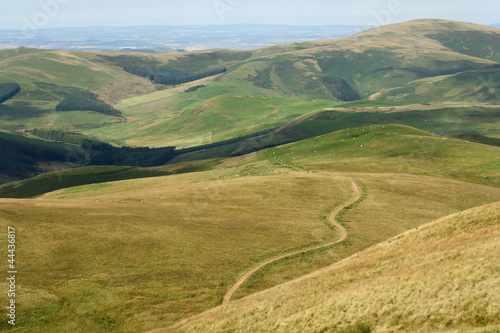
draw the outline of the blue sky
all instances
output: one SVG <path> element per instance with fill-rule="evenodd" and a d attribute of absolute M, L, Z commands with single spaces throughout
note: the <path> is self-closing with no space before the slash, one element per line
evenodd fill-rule
<path fill-rule="evenodd" d="M 311 25 L 346 24 L 350 25 L 367 26 L 378 20 L 381 23 L 393 23 L 422 18 L 438 18 L 489 24 L 500 22 L 500 7 L 497 0 L 479 0 L 475 1 L 449 0 L 363 0 L 350 1 L 320 0 L 188 0 L 181 1 L 164 0 L 0 0 L 1 9 L 0 16 L 0 29 L 22 29 L 24 25 L 31 23 L 41 28 L 72 26 L 89 26 L 108 25 L 113 26 L 219 24 L 249 23 Z"/>

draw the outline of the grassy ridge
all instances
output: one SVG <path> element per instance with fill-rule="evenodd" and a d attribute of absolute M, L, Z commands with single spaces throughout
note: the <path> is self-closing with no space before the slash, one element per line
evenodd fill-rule
<path fill-rule="evenodd" d="M 304 170 L 335 171 L 347 172 L 352 171 L 363 172 L 372 171 L 435 175 L 458 179 L 500 187 L 500 174 L 498 164 L 499 153 L 498 148 L 479 145 L 451 138 L 442 137 L 408 127 L 396 125 L 374 125 L 368 127 L 345 130 L 280 147 L 269 149 L 259 153 L 257 159 L 264 159 L 275 165 L 286 165 Z M 193 162 L 199 160 L 235 156 L 272 146 L 310 137 L 305 131 L 298 131 L 292 127 L 277 130 L 255 137 L 240 140 L 217 147 L 199 150 L 178 155 L 171 161 L 171 165 L 158 169 L 185 172 L 196 171 L 199 165 L 213 165 L 212 162 Z M 33 188 L 28 194 L 23 194 L 24 190 L 19 191 L 16 184 L 0 187 L 0 196 L 27 197 L 41 194 L 59 188 L 73 186 L 72 183 L 65 184 L 55 180 L 60 176 L 50 175 L 41 176 L 43 186 L 38 186 L 38 178 L 23 181 L 20 189 Z M 148 176 L 146 170 L 144 176 L 140 171 L 122 179 L 120 171 L 115 177 L 110 173 L 100 181 L 100 169 L 82 169 L 90 173 L 85 177 L 77 177 L 78 185 Z M 187 161 L 194 161 L 186 164 L 175 165 Z M 246 156 L 240 160 L 249 160 Z"/>
<path fill-rule="evenodd" d="M 490 108 L 474 107 L 455 107 L 415 105 L 400 107 L 372 107 L 366 108 L 354 106 L 346 106 L 336 111 L 327 111 L 314 114 L 297 120 L 293 125 L 313 135 L 320 135 L 343 129 L 378 124 L 399 124 L 413 127 L 430 132 L 437 131 L 470 130 L 476 130 L 486 135 L 496 137 L 500 136 L 500 130 L 498 126 L 498 119 L 500 115 L 500 109 L 495 107 Z"/>
<path fill-rule="evenodd" d="M 500 203 L 496 203 L 453 215 L 403 234 L 311 275 L 249 297 L 239 302 L 217 308 L 188 321 L 176 331 L 189 332 L 211 331 L 218 332 L 245 330 L 257 332 L 339 332 L 381 331 L 442 332 L 455 330 L 468 331 L 494 332 L 500 325 L 498 308 L 492 305 L 498 302 L 498 280 L 491 262 L 499 255 L 496 238 L 499 234 Z M 166 331 L 157 329 L 157 333 Z"/>
<path fill-rule="evenodd" d="M 328 111 L 312 112 L 304 116 L 296 118 L 289 123 L 270 132 L 253 138 L 241 140 L 213 148 L 209 148 L 191 153 L 185 153 L 175 158 L 172 162 L 189 161 L 195 160 L 235 156 L 271 147 L 341 130 L 375 124 L 402 124 L 428 131 L 443 131 L 447 132 L 456 131 L 479 130 L 492 136 L 500 135 L 496 120 L 499 116 L 498 108 L 429 106 L 425 105 L 395 106 L 391 104 L 377 103 L 368 107 L 371 101 L 358 101 L 358 102 L 342 104 L 333 109 L 339 111 Z"/>
<path fill-rule="evenodd" d="M 2 200 L 0 219 L 2 226 L 13 225 L 23 234 L 23 244 L 32 244 L 29 249 L 20 245 L 18 261 L 24 263 L 23 293 L 20 297 L 19 315 L 29 319 L 22 322 L 12 332 L 32 332 L 38 330 L 54 332 L 134 332 L 154 328 L 157 322 L 170 324 L 188 315 L 208 309 L 219 302 L 226 288 L 246 266 L 263 258 L 290 249 L 323 242 L 331 236 L 331 231 L 320 222 L 318 214 L 333 203 L 341 202 L 348 189 L 343 183 L 319 177 L 304 179 L 293 177 L 269 177 L 213 181 L 220 173 L 192 175 L 136 180 L 61 190 L 52 196 L 66 199 L 36 199 L 29 201 Z M 309 184 L 308 199 L 299 197 L 305 184 Z"/>
<path fill-rule="evenodd" d="M 423 174 L 454 178 L 500 187 L 500 174 L 499 161 L 500 151 L 498 147 L 488 146 L 465 142 L 457 139 L 439 136 L 401 125 L 374 125 L 366 127 L 349 129 L 287 145 L 270 149 L 260 153 L 262 157 L 277 164 L 296 165 L 300 167 L 313 170 L 351 172 L 364 172 L 368 171 L 386 173 L 391 172 L 415 174 Z"/>
<path fill-rule="evenodd" d="M 290 250 L 330 241 L 336 234 L 323 223 L 323 216 L 352 196 L 348 175 L 335 176 L 304 173 L 292 175 L 257 176 L 267 168 L 255 165 L 252 175 L 247 175 L 251 168 L 216 170 L 210 172 L 91 185 L 64 189 L 30 200 L 1 199 L 0 223 L 14 226 L 23 237 L 23 244 L 30 244 L 29 249 L 20 244 L 18 261 L 24 263 L 19 315 L 31 313 L 13 332 L 51 331 L 106 332 L 112 331 L 132 332 L 164 326 L 217 305 L 226 290 L 242 271 L 262 260 Z M 475 205 L 500 198 L 500 192 L 494 188 L 430 177 L 388 176 L 379 180 L 374 175 L 362 178 L 368 184 L 369 198 L 349 213 L 356 214 L 357 210 L 380 206 L 387 228 L 381 228 L 374 217 L 366 216 L 366 221 L 372 220 L 371 224 L 357 226 L 347 225 L 352 236 L 349 248 L 317 254 L 311 258 L 302 258 L 299 265 L 276 267 L 269 282 L 282 281 L 314 270 L 367 244 L 367 240 L 375 242 L 434 218 Z M 410 211 L 392 203 L 399 194 L 415 203 Z M 417 214 L 418 218 L 408 222 L 408 213 Z M 353 218 L 346 215 L 344 220 Z"/>
<path fill-rule="evenodd" d="M 316 109 L 314 100 L 331 100 L 329 107 L 339 98 L 370 98 L 395 104 L 412 103 L 458 102 L 473 104 L 495 104 L 498 100 L 498 90 L 494 86 L 498 72 L 498 66 L 496 45 L 498 29 L 464 23 L 439 20 L 420 20 L 374 29 L 345 39 L 291 44 L 249 51 L 214 50 L 199 52 L 160 55 L 39 50 L 22 49 L 0 52 L 0 82 L 19 82 L 22 88 L 20 93 L 0 106 L 0 114 L 9 116 L 0 119 L 0 126 L 4 128 L 29 129 L 38 128 L 49 129 L 88 130 L 104 139 L 121 139 L 132 145 L 146 145 L 154 147 L 169 145 L 185 147 L 215 142 L 285 124 L 292 118 Z M 155 86 L 146 79 L 127 73 L 122 68 L 127 66 L 164 67 L 190 73 L 227 67 L 226 73 L 176 87 Z M 96 93 L 102 101 L 112 105 L 127 116 L 120 120 L 84 112 L 64 116 L 53 113 L 56 105 L 75 90 L 82 89 Z M 186 92 L 191 86 L 206 86 L 191 92 Z M 476 41 L 464 37 L 463 33 L 475 35 Z M 476 54 L 466 48 L 478 46 Z M 290 112 L 290 105 L 297 105 L 296 112 Z M 487 43 L 494 44 L 487 55 Z M 474 120 L 468 119 L 463 121 L 474 126 Z M 443 32 L 447 38 L 435 37 Z"/>
<path fill-rule="evenodd" d="M 402 103 L 447 103 L 459 101 L 471 104 L 481 103 L 482 104 L 498 104 L 500 100 L 500 94 L 497 88 L 497 83 L 500 78 L 500 70 L 497 65 L 495 69 L 466 71 L 457 74 L 420 79 L 406 84 L 400 87 L 381 91 L 369 97 L 374 100 L 387 101 L 392 101 Z"/>

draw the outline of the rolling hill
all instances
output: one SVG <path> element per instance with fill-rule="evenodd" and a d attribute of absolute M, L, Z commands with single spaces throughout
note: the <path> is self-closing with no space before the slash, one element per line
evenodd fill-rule
<path fill-rule="evenodd" d="M 79 152 L 79 165 L 100 165 L 48 173 L 0 186 L 0 228 L 15 227 L 19 236 L 16 260 L 23 278 L 19 282 L 19 324 L 13 329 L 3 320 L 0 327 L 15 332 L 135 333 L 140 331 L 251 332 L 448 332 L 498 329 L 498 281 L 494 259 L 498 254 L 498 203 L 500 199 L 499 90 L 495 89 L 500 69 L 500 29 L 445 20 L 418 20 L 374 29 L 340 39 L 282 45 L 247 51 L 219 50 L 164 54 L 19 49 L 0 52 L 0 82 L 10 89 L 0 107 L 0 135 L 11 162 L 20 160 L 26 174 L 51 165 L 46 156 L 55 152 L 61 165 L 70 160 L 69 147 Z M 167 75 L 173 74 L 174 85 L 157 84 Z M 233 291 L 230 304 L 220 307 L 229 290 Z M 166 147 L 155 151 L 162 154 L 158 160 L 147 147 Z M 17 164 L 7 162 L 10 172 L 22 170 Z M 7 294 L 0 292 L 0 303 L 7 304 Z M 252 272 L 242 284 L 236 284 L 246 272 Z M 46 150 L 43 156 L 36 155 L 41 146 Z M 90 104 L 95 111 L 81 109 Z M 0 287 L 8 289 L 5 279 Z"/>
<path fill-rule="evenodd" d="M 155 330 L 150 332 L 224 332 L 233 331 L 272 332 L 444 332 L 495 332 L 499 327 L 498 297 L 499 291 L 497 268 L 492 263 L 498 255 L 500 204 L 496 203 L 455 214 L 418 228 L 381 243 L 331 266 L 307 276 L 248 297 L 240 301 L 214 309 L 176 325 L 173 329 Z"/>
<path fill-rule="evenodd" d="M 54 332 L 134 332 L 168 326 L 220 304 L 225 293 L 241 274 L 257 264 L 279 255 L 327 243 L 338 238 L 338 231 L 328 227 L 326 220 L 331 211 L 352 199 L 352 181 L 356 182 L 362 192 L 362 200 L 342 212 L 340 221 L 348 232 L 347 242 L 277 262 L 252 276 L 233 296 L 237 299 L 274 286 L 330 265 L 406 231 L 438 218 L 473 207 L 500 200 L 500 188 L 476 183 L 491 183 L 498 186 L 498 167 L 488 165 L 497 156 L 500 148 L 442 137 L 403 126 L 372 126 L 330 134 L 244 156 L 214 161 L 207 171 L 190 164 L 168 166 L 173 174 L 177 167 L 200 172 L 154 177 L 162 169 L 148 170 L 153 177 L 84 185 L 60 189 L 33 199 L 0 199 L 0 221 L 3 226 L 14 226 L 22 237 L 18 259 L 23 265 L 23 291 L 20 295 L 19 314 L 31 319 L 22 322 L 13 332 L 49 331 Z M 36 189 L 51 183 L 50 174 L 25 181 L 25 188 Z M 80 174 L 90 173 L 84 177 L 92 177 L 92 169 L 77 169 L 69 174 L 68 184 Z M 95 169 L 95 177 L 107 177 L 106 169 Z M 140 170 L 123 168 L 123 176 Z M 411 150 L 421 139 L 422 149 Z"/>
<path fill-rule="evenodd" d="M 18 82 L 22 88 L 20 93 L 0 106 L 2 128 L 21 130 L 39 128 L 82 130 L 107 140 L 120 140 L 125 144 L 156 147 L 171 145 L 189 147 L 228 139 L 279 126 L 306 113 L 332 107 L 356 97 L 386 102 L 390 105 L 433 103 L 472 105 L 496 105 L 499 99 L 497 85 L 500 52 L 499 29 L 467 23 L 439 20 L 419 20 L 372 29 L 350 37 L 323 41 L 289 44 L 248 51 L 216 50 L 161 55 L 109 52 L 86 52 L 22 49 L 0 52 L 0 82 Z M 186 73 L 192 73 L 226 67 L 225 73 L 177 86 L 162 86 L 123 70 L 127 67 L 165 68 Z M 103 101 L 112 105 L 125 115 L 121 118 L 90 112 L 54 112 L 56 105 L 68 95 L 81 90 L 94 93 Z"/>
<path fill-rule="evenodd" d="M 293 166 L 299 169 L 317 171 L 398 173 L 421 174 L 446 177 L 482 183 L 500 187 L 500 151 L 497 147 L 466 142 L 461 140 L 435 135 L 409 127 L 398 125 L 372 125 L 367 127 L 355 128 L 341 131 L 266 150 L 258 154 L 272 163 Z"/>

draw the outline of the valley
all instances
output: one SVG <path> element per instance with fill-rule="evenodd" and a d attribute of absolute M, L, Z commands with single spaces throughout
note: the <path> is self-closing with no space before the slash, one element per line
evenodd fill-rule
<path fill-rule="evenodd" d="M 0 51 L 0 178 L 0 226 L 16 228 L 19 281 L 18 326 L 0 321 L 0 331 L 65 333 L 202 332 L 496 332 L 500 327 L 498 274 L 500 203 L 500 29 L 492 27 L 444 20 L 417 20 L 368 30 L 349 37 L 270 46 L 245 50 L 214 49 L 191 52 L 154 53 L 21 49 Z M 6 293 L 0 293 L 0 305 L 9 302 Z M 8 290 L 7 280 L 0 287 Z"/>

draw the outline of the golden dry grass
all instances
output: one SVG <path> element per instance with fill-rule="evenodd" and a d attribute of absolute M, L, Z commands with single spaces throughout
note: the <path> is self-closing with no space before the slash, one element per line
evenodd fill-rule
<path fill-rule="evenodd" d="M 299 332 L 354 332 L 363 323 L 377 332 L 440 332 L 451 331 L 470 332 L 474 331 L 495 332 L 500 326 L 500 279 L 499 275 L 500 201 L 450 216 L 405 233 L 357 254 L 336 264 L 307 276 L 217 308 L 188 320 L 177 327 L 179 332 Z M 156 330 L 157 333 L 171 330 Z"/>
<path fill-rule="evenodd" d="M 84 186 L 56 191 L 38 199 L 24 200 L 4 199 L 0 200 L 0 217 L 2 226 L 13 225 L 18 229 L 20 270 L 22 274 L 19 315 L 23 323 L 12 332 L 132 332 L 166 326 L 220 304 L 223 295 L 240 274 L 257 263 L 282 253 L 312 245 L 326 243 L 337 237 L 337 232 L 326 227 L 325 218 L 332 209 L 348 200 L 353 195 L 349 179 L 360 181 L 369 196 L 341 217 L 350 234 L 347 244 L 276 265 L 244 287 L 240 296 L 270 287 L 325 266 L 394 235 L 440 216 L 482 203 L 500 200 L 500 190 L 496 188 L 433 177 L 390 174 L 313 174 L 282 169 L 279 175 L 255 176 L 255 172 L 270 172 L 269 165 L 262 161 L 254 165 L 232 166 L 228 163 L 225 169 L 199 173 Z"/>
<path fill-rule="evenodd" d="M 135 332 L 168 326 L 218 305 L 227 290 L 243 272 L 263 261 L 291 251 L 329 242 L 338 237 L 337 231 L 327 228 L 326 219 L 330 211 L 352 198 L 351 179 L 361 186 L 367 198 L 342 215 L 341 220 L 350 234 L 347 242 L 323 251 L 277 263 L 254 277 L 244 285 L 237 297 L 241 297 L 276 285 L 340 261 L 373 245 L 437 218 L 472 207 L 500 200 L 499 188 L 433 176 L 404 174 L 407 170 L 432 173 L 443 168 L 473 166 L 497 155 L 495 148 L 472 144 L 456 144 L 451 140 L 438 140 L 426 133 L 398 127 L 386 127 L 393 136 L 382 136 L 383 145 L 373 139 L 373 150 L 358 150 L 362 138 L 353 133 L 352 144 L 340 143 L 346 133 L 331 135 L 236 158 L 210 162 L 217 168 L 212 171 L 74 187 L 46 194 L 40 198 L 27 200 L 0 199 L 0 228 L 10 225 L 18 228 L 20 285 L 20 325 L 11 332 Z M 390 331 L 412 330 L 426 320 L 434 321 L 424 313 L 428 301 L 410 315 L 401 303 L 401 297 L 418 297 L 412 294 L 387 294 L 397 290 L 392 279 L 413 268 L 406 267 L 401 272 L 385 266 L 376 274 L 369 270 L 379 263 L 363 264 L 359 261 L 337 277 L 327 279 L 351 290 L 335 308 L 342 311 L 341 323 L 327 316 L 330 310 L 320 309 L 317 322 L 299 317 L 302 310 L 312 305 L 304 300 L 299 287 L 293 292 L 297 302 L 286 306 L 287 313 L 280 315 L 279 304 L 267 314 L 257 312 L 254 319 L 241 304 L 256 297 L 263 302 L 265 292 L 235 303 L 227 318 L 192 330 L 204 332 L 223 330 L 246 331 L 231 319 L 234 313 L 252 331 L 313 331 L 323 324 L 326 332 L 357 324 L 361 318 L 384 318 L 378 311 L 386 294 L 394 301 L 390 313 L 402 312 L 403 326 L 396 328 L 395 321 L 385 320 L 378 328 Z M 376 291 L 366 296 L 363 277 L 372 272 L 378 284 L 382 291 L 380 300 Z M 309 289 L 312 303 L 317 295 L 343 292 L 327 281 L 319 281 L 324 291 Z M 454 320 L 442 330 L 469 328 L 479 323 L 466 315 L 464 321 Z M 436 148 L 411 151 L 414 136 L 419 140 L 429 140 Z M 351 297 L 373 299 L 372 310 L 348 303 Z M 410 265 L 418 261 L 419 255 L 407 250 Z M 475 314 L 481 305 L 475 297 L 469 306 Z M 435 291 L 430 283 L 429 291 L 423 289 L 419 292 L 426 297 Z M 272 320 L 274 314 L 281 316 L 277 322 L 265 322 L 260 315 Z M 353 154 L 358 156 L 357 164 L 348 164 Z M 381 173 L 366 173 L 375 165 Z M 412 132 L 396 137 L 395 130 Z M 287 316 L 297 312 L 296 323 Z M 0 294 L 0 304 L 6 302 L 6 295 Z M 285 294 L 268 301 L 287 299 Z M 366 255 L 367 263 L 377 256 Z M 332 166 L 344 172 L 331 172 Z M 457 151 L 468 159 L 457 158 Z M 460 272 L 457 267 L 455 274 L 458 282 Z M 365 254 L 354 258 L 365 260 Z M 465 275 L 470 269 L 463 265 Z M 258 304 L 266 313 L 269 309 Z M 369 325 L 380 324 L 370 320 Z"/>
<path fill-rule="evenodd" d="M 41 199 L 23 200 L 0 200 L 0 218 L 2 229 L 9 225 L 17 227 L 19 240 L 18 258 L 21 275 L 20 290 L 19 326 L 11 332 L 134 332 L 169 324 L 219 304 L 226 290 L 242 271 L 263 259 L 298 248 L 323 243 L 335 237 L 335 232 L 329 229 L 321 219 L 323 212 L 345 201 L 350 195 L 350 182 L 320 175 L 253 177 L 218 181 L 210 178 L 220 176 L 216 173 L 196 174 L 95 185 L 58 191 Z M 7 296 L 2 294 L 0 302 L 5 303 Z"/>
<path fill-rule="evenodd" d="M 434 177 L 399 174 L 343 174 L 348 178 L 355 179 L 362 185 L 366 198 L 343 215 L 341 219 L 349 234 L 347 242 L 321 252 L 298 257 L 277 263 L 252 277 L 236 294 L 237 298 L 249 295 L 311 272 L 352 255 L 369 247 L 411 229 L 438 218 L 489 202 L 500 200 L 500 190 L 490 187 L 471 184 L 459 181 Z"/>

